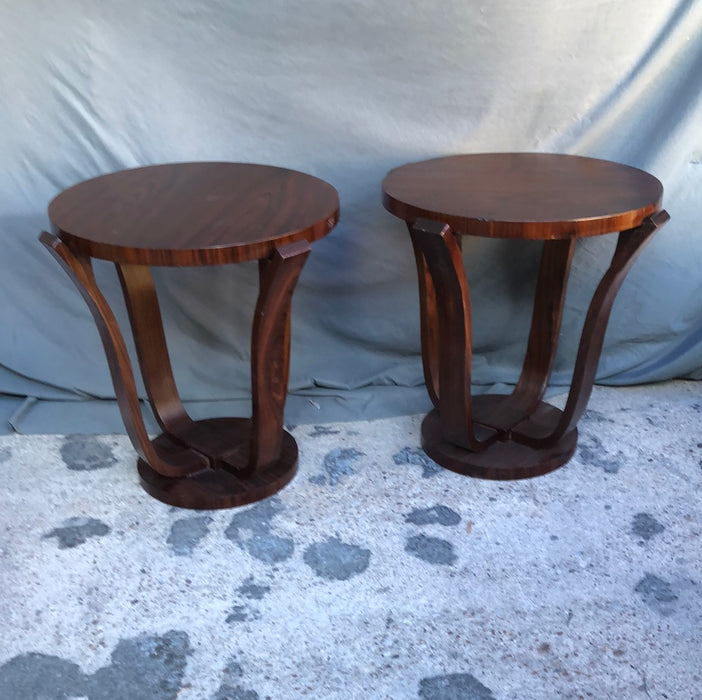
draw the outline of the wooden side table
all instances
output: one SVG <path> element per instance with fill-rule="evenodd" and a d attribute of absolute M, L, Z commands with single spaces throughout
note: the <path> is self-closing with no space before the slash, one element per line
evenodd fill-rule
<path fill-rule="evenodd" d="M 283 429 L 283 412 L 287 389 L 289 365 L 291 297 L 312 242 L 328 234 L 338 221 L 339 201 L 335 188 L 320 179 L 295 171 L 261 165 L 230 163 L 179 163 L 121 171 L 77 184 L 58 195 L 48 207 L 56 235 L 43 232 L 40 239 L 68 274 L 87 303 L 97 325 L 109 365 L 121 415 L 139 458 L 138 469 L 144 489 L 157 499 L 176 506 L 203 509 L 232 507 L 267 497 L 287 484 L 296 472 L 298 449 L 293 437 Z M 174 381 L 150 266 L 187 266 L 218 265 L 258 259 L 260 288 L 253 321 L 251 364 L 252 382 L 252 418 L 190 419 L 182 404 Z M 149 401 L 163 434 L 150 441 L 143 421 L 131 363 L 117 322 L 93 275 L 91 257 L 114 261 L 123 289 L 140 366 Z"/>
<path fill-rule="evenodd" d="M 390 171 L 383 182 L 383 204 L 388 211 L 407 222 L 415 252 L 419 283 L 423 367 L 428 392 L 435 407 L 422 424 L 422 445 L 427 454 L 442 466 L 463 474 L 492 479 L 516 479 L 544 474 L 568 462 L 577 443 L 577 423 L 589 399 L 612 305 L 627 272 L 644 245 L 670 217 L 661 207 L 663 187 L 656 178 L 641 170 L 608 161 L 568 155 L 520 153 L 459 155 L 409 164 Z M 532 319 L 522 374 L 512 394 L 471 397 L 471 316 L 469 290 L 461 254 L 462 235 L 544 240 Z M 617 245 L 610 265 L 597 288 L 586 315 L 568 399 L 563 411 L 541 401 L 549 380 L 556 351 L 569 270 L 577 238 L 619 232 Z"/>

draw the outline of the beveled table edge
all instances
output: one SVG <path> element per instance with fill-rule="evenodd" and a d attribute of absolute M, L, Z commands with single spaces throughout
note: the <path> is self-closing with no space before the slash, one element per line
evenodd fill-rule
<path fill-rule="evenodd" d="M 607 159 L 564 153 L 548 153 L 532 151 L 507 151 L 452 154 L 407 162 L 388 171 L 382 181 L 382 204 L 387 211 L 411 225 L 419 219 L 426 219 L 448 224 L 455 233 L 482 237 L 539 240 L 565 239 L 577 237 L 586 237 L 609 234 L 637 227 L 648 217 L 662 210 L 664 189 L 661 181 L 649 172 L 637 167 Z M 568 220 L 492 220 L 454 215 L 409 204 L 387 193 L 386 184 L 393 172 L 409 166 L 461 157 L 494 155 L 524 155 L 553 156 L 594 161 L 618 165 L 643 174 L 659 185 L 659 196 L 648 205 L 637 210 L 618 212 L 608 215 L 584 217 Z"/>
<path fill-rule="evenodd" d="M 75 252 L 94 258 L 119 263 L 169 267 L 191 267 L 229 264 L 263 259 L 277 247 L 302 240 L 312 243 L 325 237 L 334 229 L 340 219 L 340 203 L 338 191 L 332 184 L 321 178 L 299 170 L 268 164 L 238 161 L 175 161 L 138 166 L 111 171 L 77 182 L 58 193 L 50 202 L 47 209 L 51 231 Z M 51 216 L 51 208 L 55 201 L 70 190 L 87 182 L 119 173 L 172 166 L 193 165 L 248 165 L 296 173 L 317 181 L 334 191 L 336 207 L 325 216 L 309 226 L 292 230 L 284 235 L 253 243 L 225 245 L 191 249 L 145 248 L 128 247 L 88 240 L 62 228 L 54 222 Z"/>

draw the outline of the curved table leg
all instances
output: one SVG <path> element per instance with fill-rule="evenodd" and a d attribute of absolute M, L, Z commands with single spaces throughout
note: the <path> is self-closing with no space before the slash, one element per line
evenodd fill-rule
<path fill-rule="evenodd" d="M 525 414 L 530 415 L 537 407 L 547 388 L 556 354 L 570 268 L 576 245 L 577 239 L 545 241 L 540 266 L 529 338 L 522 372 L 512 395 L 512 400 Z"/>
<path fill-rule="evenodd" d="M 570 459 L 576 447 L 577 431 L 539 448 L 525 446 L 514 441 L 513 428 L 526 420 L 550 424 L 559 419 L 562 413 L 556 408 L 542 401 L 550 376 L 557 349 L 568 278 L 577 239 L 544 241 L 536 287 L 530 332 L 522 371 L 514 391 L 510 396 L 485 395 L 474 397 L 474 419 L 497 430 L 499 434 L 499 442 L 479 455 L 454 455 L 454 464 L 460 464 L 460 472 L 475 476 L 499 480 L 531 477 L 546 473 L 562 465 Z"/>
<path fill-rule="evenodd" d="M 407 224 L 412 240 L 417 270 L 419 294 L 421 347 L 424 379 L 428 394 L 434 406 L 438 408 L 439 404 L 438 353 L 438 310 L 435 289 L 421 247 L 412 232 L 412 224 Z"/>
<path fill-rule="evenodd" d="M 471 398 L 471 362 L 472 358 L 470 297 L 460 247 L 449 226 L 434 221 L 418 220 L 410 228 L 413 245 L 417 254 L 417 264 L 420 275 L 420 289 L 425 288 L 422 297 L 422 317 L 425 321 L 425 327 L 433 328 L 427 335 L 424 347 L 432 353 L 428 365 L 432 387 L 438 373 L 438 392 L 434 389 L 439 406 L 429 415 L 434 418 L 423 426 L 424 449 L 432 456 L 444 442 L 477 452 L 486 448 L 496 437 L 495 430 L 473 423 Z M 431 281 L 436 297 L 428 293 L 427 279 Z M 436 364 L 438 372 L 431 367 Z"/>
<path fill-rule="evenodd" d="M 248 468 L 253 471 L 258 471 L 280 458 L 284 435 L 283 416 L 288 383 L 291 327 L 291 307 L 292 295 L 303 266 L 310 252 L 309 242 L 300 241 L 276 249 L 267 259 L 259 261 L 260 290 L 256 307 L 252 335 L 252 378 L 253 426 Z"/>
<path fill-rule="evenodd" d="M 39 238 L 65 270 L 87 303 L 98 328 L 110 369 L 121 414 L 128 434 L 139 456 L 138 469 L 142 485 L 155 498 L 175 506 L 201 509 L 226 508 L 256 501 L 275 493 L 290 481 L 296 472 L 298 452 L 295 440 L 282 428 L 283 412 L 289 367 L 290 303 L 295 284 L 309 252 L 309 244 L 302 242 L 282 247 L 261 263 L 261 286 L 254 324 L 252 365 L 254 404 L 253 418 L 222 418 L 194 421 L 188 416 L 178 395 L 172 371 L 152 276 L 148 267 L 122 264 L 117 266 L 125 297 L 142 374 L 153 411 L 164 433 L 153 441 L 149 439 L 142 417 L 134 377 L 125 343 L 113 313 L 97 285 L 89 258 L 75 254 L 57 237 L 45 232 Z"/>
<path fill-rule="evenodd" d="M 188 415 L 177 392 L 167 347 L 160 310 L 151 272 L 148 266 L 115 263 L 121 284 L 128 312 L 142 376 L 152 410 L 157 421 L 161 428 L 176 443 L 195 446 L 192 442 L 195 424 Z"/>
<path fill-rule="evenodd" d="M 537 285 L 531 329 L 522 374 L 511 396 L 479 396 L 472 399 L 472 422 L 496 430 L 496 436 L 479 452 L 467 440 L 456 440 L 456 412 L 448 411 L 450 432 L 441 432 L 446 423 L 443 400 L 439 398 L 439 408 L 428 415 L 422 425 L 423 443 L 426 452 L 438 463 L 459 473 L 491 479 L 526 478 L 546 473 L 566 463 L 573 456 L 577 443 L 577 423 L 589 399 L 609 317 L 616 295 L 626 275 L 644 246 L 669 218 L 663 210 L 643 222 L 641 226 L 621 233 L 610 265 L 597 288 L 585 319 L 569 397 L 563 412 L 541 401 L 548 382 L 556 351 L 568 275 L 576 241 L 548 241 L 544 244 Z M 467 292 L 452 277 L 460 277 L 456 262 L 451 265 L 435 251 L 430 253 L 425 231 L 423 243 L 416 231 L 412 235 L 416 251 L 419 246 L 426 259 L 438 297 L 439 317 L 445 302 L 453 309 L 457 299 L 467 300 Z M 453 341 L 442 333 L 440 319 L 438 335 L 440 398 L 445 390 L 441 376 L 446 356 L 442 346 Z M 466 341 L 461 332 L 451 360 L 457 361 Z M 438 280 L 451 266 L 456 272 L 447 272 L 452 284 L 440 284 Z M 470 362 L 470 351 L 464 355 Z M 436 437 L 443 434 L 443 441 Z"/>
<path fill-rule="evenodd" d="M 156 472 L 166 477 L 183 477 L 207 468 L 209 463 L 202 455 L 191 450 L 173 450 L 167 445 L 151 444 L 141 414 L 136 387 L 127 349 L 113 313 L 97 285 L 89 258 L 74 254 L 58 237 L 43 231 L 40 239 L 68 275 L 88 305 L 99 332 L 110 370 L 120 411 L 128 434 L 136 451 L 142 459 L 149 463 Z"/>
<path fill-rule="evenodd" d="M 670 219 L 667 211 L 663 210 L 645 220 L 639 227 L 620 232 L 611 263 L 596 290 L 585 318 L 569 395 L 565 408 L 556 424 L 544 424 L 525 422 L 514 428 L 513 439 L 526 445 L 537 447 L 552 445 L 566 435 L 574 431 L 590 397 L 607 326 L 615 298 L 628 272 L 645 245 L 649 242 L 658 229 Z"/>
<path fill-rule="evenodd" d="M 536 288 L 530 332 L 522 372 L 513 393 L 499 400 L 493 395 L 475 397 L 474 402 L 474 414 L 475 420 L 495 428 L 508 437 L 512 428 L 539 410 L 545 412 L 547 405 L 541 402 L 548 384 L 557 349 L 569 273 L 577 239 L 547 240 L 543 246 Z"/>
<path fill-rule="evenodd" d="M 258 500 L 274 493 L 290 481 L 297 469 L 297 447 L 293 438 L 283 430 L 283 413 L 288 377 L 290 334 L 290 305 L 295 284 L 310 250 L 308 242 L 300 242 L 276 249 L 267 259 L 259 261 L 260 290 L 254 320 L 252 339 L 252 377 L 253 415 L 251 419 L 238 418 L 191 421 L 179 398 L 172 372 L 156 293 L 149 267 L 122 264 L 117 266 L 124 292 L 144 381 L 154 413 L 165 433 L 154 442 L 158 444 L 176 443 L 201 453 L 213 467 L 211 471 L 188 480 L 164 479 L 153 472 L 143 460 L 139 462 L 139 470 L 145 489 L 159 500 L 183 507 L 211 508 L 230 507 Z"/>

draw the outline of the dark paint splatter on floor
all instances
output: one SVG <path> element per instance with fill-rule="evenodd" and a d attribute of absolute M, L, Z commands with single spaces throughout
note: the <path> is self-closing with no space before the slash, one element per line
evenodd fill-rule
<path fill-rule="evenodd" d="M 481 683 L 471 674 L 451 674 L 422 679 L 420 682 L 419 697 L 425 700 L 496 700 L 492 691 Z"/>
<path fill-rule="evenodd" d="M 259 695 L 255 691 L 243 689 L 240 686 L 234 687 L 227 685 L 221 685 L 212 700 L 259 700 Z"/>
<path fill-rule="evenodd" d="M 305 551 L 303 557 L 306 564 L 311 567 L 316 574 L 322 578 L 329 580 L 346 580 L 365 571 L 369 565 L 370 555 L 370 550 L 354 545 L 343 543 L 337 538 L 329 538 L 324 542 L 312 544 Z"/>
<path fill-rule="evenodd" d="M 445 526 L 450 526 L 457 525 L 462 520 L 458 513 L 444 505 L 437 505 L 432 507 L 423 509 L 416 509 L 405 516 L 405 521 L 412 524 L 422 526 L 422 525 L 439 524 Z"/>
<path fill-rule="evenodd" d="M 188 656 L 192 651 L 186 632 L 172 630 L 161 636 L 150 636 L 146 635 L 133 639 L 120 641 L 111 656 L 111 665 L 98 671 L 89 678 L 88 693 L 90 700 L 112 700 L 123 697 L 132 700 L 169 700 L 178 696 L 181 687 Z"/>
<path fill-rule="evenodd" d="M 254 690 L 245 690 L 237 686 L 236 688 L 228 685 L 221 686 L 212 700 L 259 700 L 259 694 Z"/>
<path fill-rule="evenodd" d="M 608 454 L 601 441 L 597 436 L 590 434 L 581 435 L 579 447 L 579 455 L 581 460 L 585 463 L 602 469 L 605 473 L 614 474 L 618 472 L 621 466 L 621 460 L 619 457 L 615 458 Z"/>
<path fill-rule="evenodd" d="M 132 700 L 175 700 L 181 690 L 182 680 L 188 655 L 192 652 L 186 632 L 172 630 L 161 636 L 143 636 L 119 642 L 111 656 L 111 664 L 90 675 L 83 674 L 77 664 L 57 657 L 32 652 L 15 657 L 0 667 L 0 696 L 5 700 L 43 700 L 76 697 L 87 697 L 91 700 L 114 700 L 118 698 L 128 698 Z"/>
<path fill-rule="evenodd" d="M 55 528 L 50 532 L 42 536 L 45 539 L 53 537 L 57 537 L 59 549 L 72 548 L 84 544 L 90 537 L 99 537 L 107 535 L 110 531 L 109 526 L 97 519 L 82 517 L 73 517 L 64 521 L 61 527 Z"/>
<path fill-rule="evenodd" d="M 221 685 L 211 700 L 259 700 L 259 695 L 254 691 L 243 688 L 239 680 L 244 676 L 242 666 L 233 659 L 223 671 Z"/>
<path fill-rule="evenodd" d="M 655 575 L 647 572 L 643 579 L 640 580 L 634 589 L 635 592 L 639 594 L 646 605 L 658 613 L 664 616 L 670 615 L 674 612 L 675 608 L 674 602 L 679 598 L 673 591 L 671 584 Z"/>
<path fill-rule="evenodd" d="M 408 464 L 422 467 L 422 478 L 430 478 L 442 472 L 442 468 L 430 458 L 420 449 L 406 447 L 399 452 L 393 455 L 393 460 L 396 465 Z"/>
<path fill-rule="evenodd" d="M 210 525 L 213 519 L 209 516 L 192 516 L 177 520 L 172 524 L 167 543 L 171 545 L 172 551 L 179 556 L 191 556 L 199 542 L 208 534 Z"/>
<path fill-rule="evenodd" d="M 238 604 L 233 606 L 229 615 L 226 617 L 225 622 L 229 624 L 237 622 L 252 621 L 261 619 L 261 614 L 256 610 L 248 608 L 247 606 Z"/>
<path fill-rule="evenodd" d="M 278 497 L 272 497 L 259 502 L 247 509 L 234 514 L 225 532 L 225 536 L 233 541 L 238 541 L 241 537 L 241 530 L 247 530 L 255 534 L 266 534 L 270 532 L 272 520 L 274 517 L 284 511 L 284 507 Z"/>
<path fill-rule="evenodd" d="M 290 538 L 281 537 L 271 534 L 266 535 L 257 535 L 248 540 L 245 544 L 246 549 L 250 555 L 262 562 L 269 564 L 275 564 L 286 560 L 290 558 L 294 551 L 294 541 Z"/>
<path fill-rule="evenodd" d="M 636 536 L 648 541 L 665 530 L 665 527 L 658 522 L 654 517 L 646 513 L 639 513 L 634 516 L 632 524 L 632 533 Z"/>
<path fill-rule="evenodd" d="M 233 658 L 222 671 L 222 684 L 230 684 L 243 677 L 244 672 L 242 666 Z"/>
<path fill-rule="evenodd" d="M 325 485 L 336 486 L 340 482 L 342 477 L 355 474 L 352 464 L 365 454 L 354 448 L 335 448 L 325 455 L 322 466 L 325 473 L 310 478 L 310 482 L 319 485 Z"/>
<path fill-rule="evenodd" d="M 432 564 L 450 566 L 454 564 L 457 558 L 454 552 L 453 544 L 445 540 L 420 534 L 407 539 L 405 547 L 405 551 L 422 560 Z"/>
<path fill-rule="evenodd" d="M 323 436 L 327 435 L 331 435 L 340 434 L 341 430 L 328 426 L 320 425 L 315 425 L 312 432 L 308 433 L 308 437 L 314 438 Z"/>
<path fill-rule="evenodd" d="M 255 600 L 261 600 L 266 594 L 270 592 L 270 586 L 266 585 L 259 585 L 255 583 L 253 577 L 249 575 L 237 590 L 244 597 Z"/>
<path fill-rule="evenodd" d="M 12 658 L 0 667 L 0 696 L 5 700 L 42 700 L 58 699 L 85 696 L 86 680 L 78 665 L 55 656 L 30 652 Z"/>
<path fill-rule="evenodd" d="M 70 470 L 79 471 L 89 471 L 112 467 L 117 461 L 110 447 L 95 437 L 88 435 L 67 435 L 60 451 L 63 460 Z"/>
<path fill-rule="evenodd" d="M 294 551 L 294 542 L 291 538 L 281 537 L 272 533 L 272 519 L 285 509 L 277 496 L 260 502 L 248 509 L 233 516 L 224 534 L 229 539 L 257 559 L 269 564 L 275 564 L 290 558 Z"/>

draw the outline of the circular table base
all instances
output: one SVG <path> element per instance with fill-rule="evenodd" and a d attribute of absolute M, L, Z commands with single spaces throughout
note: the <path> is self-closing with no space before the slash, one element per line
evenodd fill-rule
<path fill-rule="evenodd" d="M 499 439 L 481 452 L 473 452 L 444 440 L 438 411 L 435 409 L 426 416 L 422 424 L 422 447 L 428 456 L 438 464 L 452 471 L 468 476 L 494 480 L 511 480 L 528 478 L 542 475 L 554 470 L 568 462 L 574 453 L 577 443 L 577 429 L 572 430 L 551 446 L 536 448 L 521 444 L 508 439 Z M 538 409 L 539 413 L 561 414 L 560 410 L 541 401 Z"/>
<path fill-rule="evenodd" d="M 183 478 L 165 477 L 153 470 L 143 459 L 139 459 L 137 466 L 142 487 L 153 497 L 163 502 L 176 507 L 208 510 L 234 507 L 257 501 L 272 495 L 289 483 L 297 471 L 298 449 L 295 440 L 287 431 L 283 431 L 281 455 L 277 461 L 252 474 L 238 476 L 225 469 L 207 469 Z M 227 462 L 238 468 L 245 468 L 248 462 L 249 442 L 251 431 L 251 420 L 243 418 L 219 418 L 199 421 L 195 424 L 206 440 L 216 436 L 216 442 L 222 445 L 221 454 L 227 453 Z M 155 448 L 170 452 L 178 449 L 167 436 L 161 435 L 153 441 Z"/>

